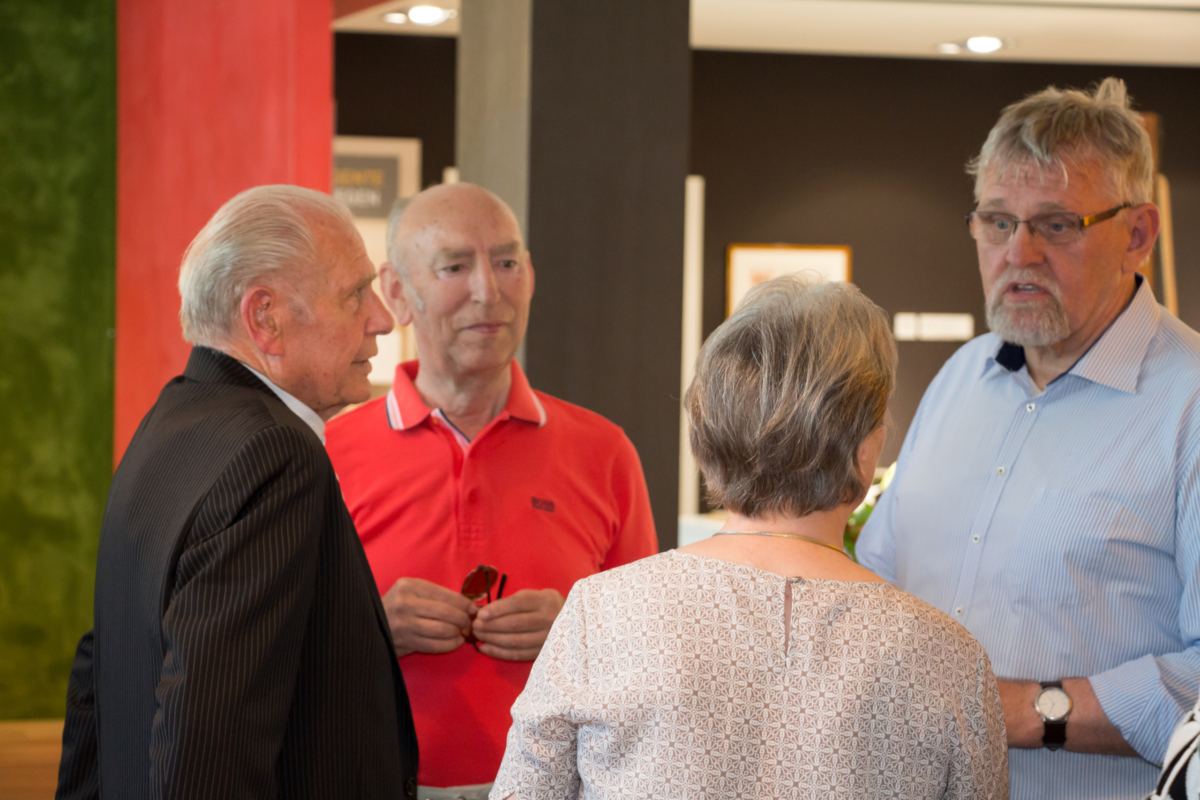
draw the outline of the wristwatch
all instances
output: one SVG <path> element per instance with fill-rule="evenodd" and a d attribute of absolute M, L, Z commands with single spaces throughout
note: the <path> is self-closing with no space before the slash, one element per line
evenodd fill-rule
<path fill-rule="evenodd" d="M 1066 740 L 1066 722 L 1073 706 L 1070 696 L 1063 690 L 1061 681 L 1041 682 L 1041 690 L 1035 698 L 1034 707 L 1044 721 L 1043 746 L 1051 751 L 1061 749 Z"/>

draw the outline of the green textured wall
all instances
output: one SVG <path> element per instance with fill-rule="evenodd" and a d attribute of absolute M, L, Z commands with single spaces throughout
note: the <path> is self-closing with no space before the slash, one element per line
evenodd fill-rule
<path fill-rule="evenodd" d="M 115 279 L 116 82 L 115 0 L 0 0 L 0 719 L 58 717 L 63 715 L 66 683 L 77 638 L 91 626 L 96 543 L 112 465 L 113 328 Z"/>

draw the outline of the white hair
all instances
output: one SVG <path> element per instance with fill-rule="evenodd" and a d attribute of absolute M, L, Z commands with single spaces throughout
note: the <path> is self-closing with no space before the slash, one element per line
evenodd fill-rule
<path fill-rule="evenodd" d="M 1153 157 L 1150 139 L 1142 124 L 1140 115 L 1132 111 L 1124 82 L 1110 76 L 1098 84 L 1091 93 L 1072 89 L 1062 90 L 1052 86 L 1007 107 L 990 133 L 979 155 L 967 164 L 967 172 L 975 177 L 975 198 L 979 199 L 985 174 L 993 168 L 1003 174 L 1008 170 L 1031 164 L 1040 170 L 1061 170 L 1065 180 L 1069 163 L 1079 166 L 1090 161 L 1098 162 L 1106 172 L 1113 191 L 1120 201 L 1136 204 L 1150 202 L 1153 195 Z"/>
<path fill-rule="evenodd" d="M 322 222 L 353 225 L 352 215 L 344 203 L 315 190 L 289 185 L 270 185 L 251 188 L 235 196 L 217 211 L 188 247 L 181 266 L 178 285 L 182 302 L 180 315 L 185 339 L 193 343 L 214 346 L 229 340 L 242 297 L 249 288 L 269 275 L 314 265 L 318 256 L 313 226 Z"/>

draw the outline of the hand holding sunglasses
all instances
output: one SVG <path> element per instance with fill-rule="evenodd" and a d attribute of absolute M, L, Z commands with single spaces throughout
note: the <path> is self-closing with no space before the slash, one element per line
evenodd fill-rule
<path fill-rule="evenodd" d="M 532 661 L 539 654 L 552 625 L 565 600 L 555 589 L 521 589 L 502 599 L 498 597 L 480 608 L 472 624 L 472 632 L 477 650 L 484 654 L 501 660 L 518 661 Z"/>
<path fill-rule="evenodd" d="M 452 652 L 464 643 L 460 630 L 471 628 L 471 620 L 476 612 L 475 604 L 458 592 L 425 580 L 414 578 L 400 578 L 381 598 L 389 624 L 397 657 L 403 657 L 412 653 L 442 654 Z"/>

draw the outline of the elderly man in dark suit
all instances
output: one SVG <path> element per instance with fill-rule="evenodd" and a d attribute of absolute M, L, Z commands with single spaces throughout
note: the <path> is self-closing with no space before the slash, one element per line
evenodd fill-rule
<path fill-rule="evenodd" d="M 184 336 L 195 345 L 184 374 L 170 381 L 140 425 L 114 476 L 102 528 L 98 557 L 94 629 L 82 638 L 71 674 L 58 796 L 136 798 L 402 798 L 416 796 L 417 749 L 408 700 L 379 597 L 323 444 L 324 421 L 348 404 L 369 398 L 368 369 L 377 336 L 391 330 L 392 320 L 370 286 L 376 272 L 344 206 L 325 195 L 295 186 L 253 188 L 229 201 L 197 236 L 184 258 L 180 279 Z"/>

